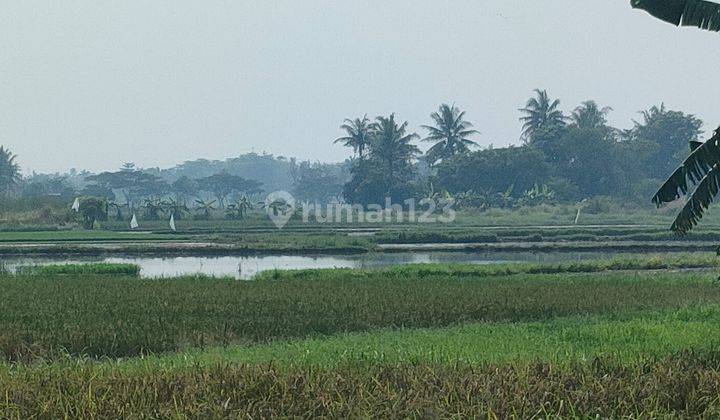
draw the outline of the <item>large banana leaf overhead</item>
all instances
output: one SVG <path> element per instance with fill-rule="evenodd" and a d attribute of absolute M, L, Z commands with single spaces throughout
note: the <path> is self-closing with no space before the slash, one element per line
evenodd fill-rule
<path fill-rule="evenodd" d="M 679 199 L 682 195 L 690 194 L 683 208 L 676 218 L 671 229 L 680 234 L 686 233 L 696 225 L 720 191 L 720 128 L 706 143 L 690 142 L 691 154 L 660 188 L 652 200 L 658 206 Z M 655 17 L 678 26 L 690 26 L 720 33 L 720 4 L 702 0 L 631 0 L 632 7 L 644 10 Z"/>
<path fill-rule="evenodd" d="M 720 134 L 717 130 L 712 137 L 704 143 L 691 142 L 690 146 L 692 151 L 688 158 L 683 163 L 669 178 L 658 191 L 652 200 L 658 206 L 678 199 L 694 188 L 683 208 L 676 218 L 671 228 L 675 232 L 682 234 L 688 232 L 701 218 L 720 190 Z"/>
<path fill-rule="evenodd" d="M 632 7 L 644 10 L 657 18 L 678 26 L 691 26 L 716 32 L 720 31 L 720 4 L 708 1 L 700 0 L 631 0 Z"/>

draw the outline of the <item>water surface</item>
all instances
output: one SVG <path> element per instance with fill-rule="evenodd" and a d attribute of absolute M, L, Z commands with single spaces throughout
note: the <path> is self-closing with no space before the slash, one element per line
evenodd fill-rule
<path fill-rule="evenodd" d="M 449 263 L 494 264 L 513 262 L 552 262 L 575 261 L 615 257 L 623 254 L 615 253 L 558 252 L 549 253 L 532 252 L 429 252 L 377 253 L 358 255 L 307 255 L 303 256 L 275 255 L 268 256 L 180 257 L 82 257 L 70 259 L 46 258 L 4 258 L 0 260 L 10 270 L 22 265 L 95 262 L 128 263 L 137 264 L 141 269 L 141 276 L 151 278 L 172 277 L 199 274 L 221 277 L 229 277 L 246 280 L 263 271 L 274 270 L 338 268 L 370 268 L 419 263 Z"/>

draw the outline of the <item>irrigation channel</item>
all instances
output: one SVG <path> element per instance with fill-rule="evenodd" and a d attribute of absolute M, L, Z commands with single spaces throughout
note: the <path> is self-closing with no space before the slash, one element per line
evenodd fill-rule
<path fill-rule="evenodd" d="M 19 266 L 100 262 L 137 264 L 141 269 L 140 276 L 147 278 L 173 277 L 199 274 L 220 277 L 233 277 L 239 280 L 248 280 L 258 273 L 270 270 L 314 269 L 333 268 L 373 268 L 404 264 L 435 263 L 497 264 L 515 262 L 543 262 L 548 263 L 610 258 L 624 255 L 620 252 L 460 252 L 421 251 L 415 252 L 374 253 L 355 255 L 288 255 L 218 256 L 139 257 L 129 256 L 55 258 L 51 257 L 1 257 L 0 261 L 6 269 L 14 270 Z"/>

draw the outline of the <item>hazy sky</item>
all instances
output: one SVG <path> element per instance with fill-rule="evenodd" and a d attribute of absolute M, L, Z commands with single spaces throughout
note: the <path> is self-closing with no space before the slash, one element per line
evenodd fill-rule
<path fill-rule="evenodd" d="M 0 0 L 0 142 L 17 154 L 24 171 L 63 171 L 72 167 L 106 171 L 130 160 L 143 167 L 166 167 L 194 158 L 225 159 L 251 150 L 320 161 L 341 161 L 350 151 L 331 144 L 344 117 L 395 113 L 415 129 L 429 122 L 429 115 L 441 102 L 453 102 L 467 110 L 467 116 L 483 134 L 476 139 L 481 145 L 519 143 L 518 111 L 536 87 L 547 88 L 567 112 L 589 97 L 614 108 L 610 122 L 628 128 L 638 111 L 663 101 L 670 107 L 693 113 L 707 121 L 706 131 L 720 124 L 720 35 L 686 28 L 680 30 L 629 7 L 629 0 L 454 0 L 450 1 L 388 0 L 135 1 L 70 0 L 66 1 Z"/>

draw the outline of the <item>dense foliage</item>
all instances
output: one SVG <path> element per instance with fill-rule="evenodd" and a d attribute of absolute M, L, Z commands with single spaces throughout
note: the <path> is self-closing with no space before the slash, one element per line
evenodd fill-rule
<path fill-rule="evenodd" d="M 344 188 L 346 201 L 383 204 L 385 197 L 392 197 L 395 203 L 414 197 L 425 197 L 429 184 L 431 190 L 448 192 L 457 202 L 468 196 L 472 197 L 472 207 L 483 209 L 493 205 L 490 196 L 507 195 L 501 208 L 512 203 L 523 205 L 534 204 L 521 199 L 535 188 L 549 192 L 548 196 L 533 203 L 574 202 L 597 196 L 612 196 L 618 201 L 648 205 L 652 194 L 666 176 L 672 172 L 686 152 L 689 144 L 700 140 L 702 122 L 693 115 L 668 109 L 663 104 L 642 112 L 642 121 L 636 121 L 631 129 L 623 130 L 610 126 L 606 120 L 611 108 L 599 106 L 595 101 L 585 101 L 567 117 L 560 108 L 560 101 L 551 99 L 546 91 L 536 90 L 536 96 L 529 100 L 520 119 L 523 124 L 523 145 L 498 148 L 472 149 L 476 143 L 467 137 L 478 134 L 457 107 L 444 104 L 431 115 L 434 126 L 422 126 L 429 132 L 425 140 L 436 142 L 425 154 L 414 161 L 411 154 L 396 159 L 391 151 L 374 147 L 371 140 L 364 147 L 370 150 L 353 162 L 353 178 Z M 371 124 L 352 128 L 351 134 L 363 128 L 362 138 L 374 139 L 376 135 Z M 387 160 L 394 160 L 399 167 L 388 167 Z M 345 143 L 357 150 L 355 143 Z M 426 163 L 434 165 L 426 171 Z M 398 171 L 403 171 L 404 176 L 398 176 Z"/>

